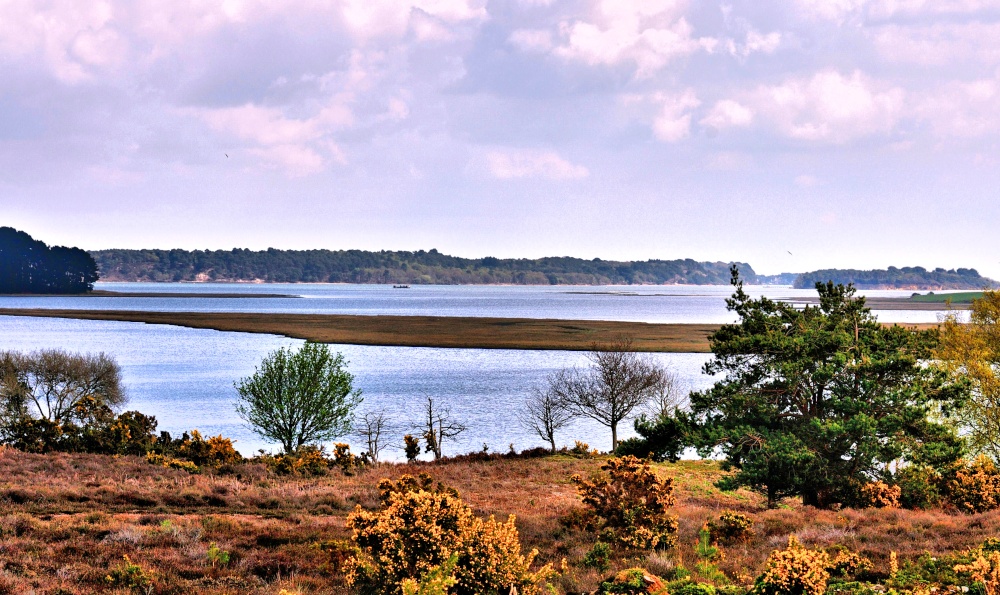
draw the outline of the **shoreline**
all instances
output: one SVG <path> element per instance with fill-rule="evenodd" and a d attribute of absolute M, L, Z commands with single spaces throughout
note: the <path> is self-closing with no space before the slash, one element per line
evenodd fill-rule
<path fill-rule="evenodd" d="M 636 351 L 672 353 L 710 353 L 708 336 L 722 326 L 717 324 L 647 323 L 638 322 L 543 319 L 377 315 L 182 312 L 158 312 L 115 310 L 24 309 L 0 308 L 0 316 L 16 316 L 160 324 L 228 332 L 243 332 L 269 334 L 325 343 L 383 346 L 483 349 L 548 350 L 587 351 L 596 343 L 608 342 L 622 335 L 630 336 Z M 936 323 L 900 325 L 912 328 L 934 328 Z"/>
<path fill-rule="evenodd" d="M 268 299 L 279 298 L 301 298 L 301 296 L 289 294 L 276 294 L 264 293 L 260 294 L 242 293 L 209 293 L 187 292 L 124 292 L 108 290 L 95 290 L 80 294 L 0 294 L 0 297 L 30 297 L 35 298 L 74 297 L 104 297 L 127 298 L 219 298 L 223 299 L 246 298 L 264 298 Z"/>

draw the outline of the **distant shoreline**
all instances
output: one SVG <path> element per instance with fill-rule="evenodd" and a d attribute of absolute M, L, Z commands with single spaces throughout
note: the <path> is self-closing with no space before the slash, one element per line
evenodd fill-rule
<path fill-rule="evenodd" d="M 250 293 L 210 293 L 188 292 L 123 292 L 107 290 L 95 290 L 82 294 L 0 294 L 0 297 L 106 297 L 129 298 L 220 298 L 224 299 L 241 298 L 299 298 L 300 296 L 288 294 Z"/>
<path fill-rule="evenodd" d="M 263 333 L 333 344 L 451 348 L 587 351 L 596 343 L 608 342 L 622 335 L 630 337 L 637 352 L 709 353 L 709 337 L 721 324 L 674 324 L 634 322 L 512 318 L 417 316 L 251 313 L 159 312 L 108 310 L 26 309 L 0 308 L 0 316 L 16 316 L 136 322 L 233 332 Z M 937 324 L 902 325 L 929 329 Z"/>

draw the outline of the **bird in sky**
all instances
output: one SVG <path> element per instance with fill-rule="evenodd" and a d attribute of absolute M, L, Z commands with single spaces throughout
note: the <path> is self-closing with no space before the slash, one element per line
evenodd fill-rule
<path fill-rule="evenodd" d="M 227 153 L 226 152 L 225 155 L 228 159 L 229 157 Z"/>
<path fill-rule="evenodd" d="M 786 251 L 789 255 L 793 255 L 791 252 L 786 250 Z"/>

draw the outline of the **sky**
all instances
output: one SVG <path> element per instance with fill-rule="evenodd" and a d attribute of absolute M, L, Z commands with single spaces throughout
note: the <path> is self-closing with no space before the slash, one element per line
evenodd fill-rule
<path fill-rule="evenodd" d="M 686 258 L 748 262 L 760 273 L 798 272 L 822 268 L 969 267 L 1000 279 L 1000 199 L 1000 0 L 758 0 L 725 2 L 669 0 L 227 0 L 0 1 L 0 224 L 23 229 L 43 242 L 87 248 L 292 249 L 430 250 L 468 257 L 571 256 L 626 260 Z"/>

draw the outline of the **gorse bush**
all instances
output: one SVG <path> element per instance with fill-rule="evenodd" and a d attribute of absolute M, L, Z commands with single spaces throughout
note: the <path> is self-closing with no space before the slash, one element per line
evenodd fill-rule
<path fill-rule="evenodd" d="M 954 571 L 961 574 L 967 574 L 973 582 L 981 586 L 985 595 L 998 595 L 1000 591 L 1000 552 L 994 551 L 984 551 L 980 550 L 969 564 L 959 564 L 954 566 Z"/>
<path fill-rule="evenodd" d="M 857 580 L 866 576 L 874 570 L 874 565 L 871 560 L 842 546 L 835 546 L 827 551 L 829 558 L 829 564 L 827 569 L 832 578 L 847 580 Z"/>
<path fill-rule="evenodd" d="M 890 485 L 884 482 L 878 481 L 866 483 L 860 487 L 859 504 L 863 507 L 886 508 L 899 508 L 900 504 L 901 487 L 897 485 Z"/>
<path fill-rule="evenodd" d="M 753 520 L 747 515 L 728 510 L 722 512 L 717 520 L 707 522 L 711 541 L 724 545 L 732 545 L 751 541 L 754 537 Z"/>
<path fill-rule="evenodd" d="M 632 548 L 641 549 L 673 547 L 676 543 L 677 519 L 667 511 L 674 503 L 672 480 L 658 478 L 646 462 L 632 456 L 624 456 L 607 462 L 600 468 L 608 474 L 588 481 L 575 474 L 572 478 L 583 498 L 583 502 L 597 519 L 602 538 Z"/>
<path fill-rule="evenodd" d="M 153 583 L 153 577 L 139 565 L 132 562 L 128 556 L 124 556 L 122 565 L 112 570 L 105 576 L 105 581 L 110 587 L 117 588 L 126 588 L 137 594 L 147 594 Z"/>
<path fill-rule="evenodd" d="M 949 501 L 959 509 L 971 513 L 977 513 L 995 509 L 1000 505 L 1000 473 L 993 461 L 984 455 L 981 455 L 969 463 L 960 464 L 954 474 L 952 479 L 946 483 L 946 492 Z"/>
<path fill-rule="evenodd" d="M 547 578 L 552 570 L 547 566 L 533 573 L 529 569 L 537 551 L 523 555 L 513 515 L 505 522 L 477 518 L 453 489 L 434 484 L 429 476 L 423 474 L 418 478 L 403 476 L 396 483 L 385 479 L 380 484 L 380 510 L 370 512 L 357 507 L 346 522 L 358 551 L 346 564 L 347 583 L 363 593 L 403 593 L 404 582 L 412 592 L 413 580 L 418 582 L 453 557 L 457 557 L 453 571 L 455 582 L 450 591 L 456 595 L 507 594 L 515 585 L 521 593 L 531 594 L 537 592 L 537 584 Z"/>
<path fill-rule="evenodd" d="M 293 452 L 274 455 L 262 453 L 251 461 L 263 464 L 271 471 L 280 475 L 324 476 L 335 462 L 327 457 L 324 447 L 304 446 Z"/>
<path fill-rule="evenodd" d="M 810 550 L 801 545 L 794 536 L 789 537 L 788 547 L 783 550 L 777 550 L 771 553 L 767 560 L 765 572 L 757 579 L 754 592 L 760 595 L 824 595 L 829 577 L 830 556 L 825 552 Z"/>

